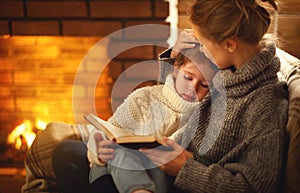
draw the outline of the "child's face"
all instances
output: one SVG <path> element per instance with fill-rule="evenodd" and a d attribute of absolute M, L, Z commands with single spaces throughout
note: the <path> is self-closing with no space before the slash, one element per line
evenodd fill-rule
<path fill-rule="evenodd" d="M 188 61 L 179 68 L 176 68 L 174 72 L 175 78 L 175 88 L 177 92 L 184 100 L 192 102 L 202 100 L 209 90 L 209 85 L 215 72 L 215 70 L 209 67 L 206 68 L 202 71 L 204 71 L 205 77 L 203 75 L 200 70 L 198 66 L 193 64 L 191 61 Z M 207 66 L 209 65 L 204 65 Z"/>

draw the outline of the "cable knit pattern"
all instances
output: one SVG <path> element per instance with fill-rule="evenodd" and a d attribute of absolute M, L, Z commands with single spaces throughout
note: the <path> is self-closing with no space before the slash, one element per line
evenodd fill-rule
<path fill-rule="evenodd" d="M 198 122 L 198 115 L 196 120 L 190 120 L 192 114 L 197 113 L 200 102 L 189 102 L 182 99 L 175 90 L 174 85 L 174 81 L 171 74 L 167 77 L 165 85 L 160 85 L 141 88 L 135 91 L 131 94 L 128 97 L 117 109 L 113 116 L 108 121 L 118 127 L 132 130 L 133 133 L 141 135 L 145 135 L 155 133 L 160 137 L 165 136 L 170 136 L 177 141 L 182 135 L 178 133 L 174 134 L 178 129 L 184 127 L 188 121 Z M 209 99 L 208 94 L 205 100 Z M 181 130 L 177 132 L 183 132 Z"/>
<path fill-rule="evenodd" d="M 201 120 L 192 139 L 187 138 L 185 132 L 182 139 L 190 141 L 189 145 L 187 150 L 193 152 L 195 158 L 189 160 L 180 171 L 175 181 L 175 185 L 189 192 L 258 192 L 267 193 L 276 192 L 281 173 L 283 157 L 283 151 L 285 140 L 285 128 L 287 121 L 287 114 L 288 104 L 286 94 L 286 90 L 284 90 L 285 82 L 280 82 L 277 75 L 280 65 L 279 59 L 275 56 L 275 43 L 266 37 L 263 41 L 263 47 L 259 53 L 245 64 L 238 70 L 234 72 L 230 70 L 222 70 L 213 78 L 213 83 L 217 91 L 212 97 L 211 104 L 208 103 L 200 109 L 200 113 L 206 118 L 211 120 Z"/>

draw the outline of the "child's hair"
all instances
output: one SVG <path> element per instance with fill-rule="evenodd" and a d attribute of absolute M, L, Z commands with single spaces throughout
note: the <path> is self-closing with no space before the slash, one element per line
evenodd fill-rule
<path fill-rule="evenodd" d="M 255 45 L 261 40 L 263 36 L 267 31 L 271 21 L 270 16 L 267 10 L 256 2 L 256 0 L 196 0 L 196 1 L 189 10 L 190 20 L 198 29 L 203 35 L 215 42 L 220 43 L 227 39 L 237 37 L 243 40 L 248 43 Z M 261 0 L 264 2 L 269 2 L 273 7 L 276 11 L 278 9 L 277 4 L 277 0 Z"/>
<path fill-rule="evenodd" d="M 200 50 L 200 44 L 196 44 L 193 48 L 190 48 L 182 50 L 175 59 L 174 66 L 179 67 L 187 63 L 189 61 L 197 65 L 205 64 L 212 68 L 212 69 L 217 70 L 217 66 L 206 57 Z"/>

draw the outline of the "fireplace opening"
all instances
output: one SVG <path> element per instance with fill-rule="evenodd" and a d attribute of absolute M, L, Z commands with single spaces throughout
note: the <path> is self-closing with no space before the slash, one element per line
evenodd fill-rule
<path fill-rule="evenodd" d="M 94 113 L 104 119 L 108 118 L 120 103 L 126 98 L 129 93 L 138 87 L 153 84 L 153 80 L 158 80 L 158 68 L 156 56 L 168 47 L 166 43 L 151 44 L 138 41 L 137 45 L 127 49 L 127 45 L 137 41 L 122 39 L 112 39 L 105 44 L 102 37 L 96 37 L 40 36 L 1 36 L 0 41 L 0 75 L 4 78 L 0 79 L 0 104 L 2 108 L 0 119 L 1 128 L 0 141 L 0 166 L 11 166 L 24 167 L 24 160 L 27 150 L 34 139 L 36 134 L 45 128 L 49 122 L 62 122 L 72 124 L 82 124 L 87 123 L 82 116 L 88 113 Z M 106 60 L 113 51 L 118 53 L 107 61 Z M 99 62 L 104 66 L 98 74 Z M 124 50 L 115 50 L 121 46 L 125 45 Z M 91 100 L 92 106 L 86 103 Z"/>
<path fill-rule="evenodd" d="M 45 128 L 48 123 L 53 121 L 70 123 L 74 123 L 72 108 L 72 92 L 74 80 L 78 67 L 87 53 L 102 37 L 76 37 L 54 36 L 2 36 L 0 39 L 0 76 L 2 77 L 0 81 L 0 104 L 2 109 L 0 113 L 0 166 L 24 167 L 24 159 L 27 149 L 29 148 L 37 133 Z M 101 113 L 102 118 L 107 118 L 111 115 L 109 95 L 108 90 L 112 82 L 107 68 L 99 78 L 95 98 L 95 104 L 98 110 L 106 113 Z M 80 92 L 81 99 L 84 100 L 87 91 L 83 89 Z M 83 106 L 82 111 L 90 111 Z M 102 51 L 105 52 L 105 47 Z"/>

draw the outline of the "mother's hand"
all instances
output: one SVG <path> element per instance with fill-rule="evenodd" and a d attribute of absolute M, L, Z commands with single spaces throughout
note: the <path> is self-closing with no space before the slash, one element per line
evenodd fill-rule
<path fill-rule="evenodd" d="M 155 149 L 140 149 L 140 151 L 146 155 L 155 165 L 159 166 L 162 171 L 172 176 L 177 176 L 178 173 L 182 167 L 186 162 L 188 159 L 193 157 L 192 153 L 191 153 L 187 151 L 173 140 L 166 138 L 165 141 L 167 146 L 173 149 L 173 151 L 162 151 Z"/>
<path fill-rule="evenodd" d="M 195 44 L 199 43 L 199 41 L 195 38 L 194 33 L 195 32 L 191 29 L 184 29 L 179 35 L 178 39 L 172 49 L 172 51 L 170 57 L 171 58 L 176 58 L 177 56 L 183 49 L 192 48 L 196 45 Z"/>
<path fill-rule="evenodd" d="M 100 133 L 96 133 L 94 137 L 95 137 L 97 152 L 99 161 L 102 163 L 107 162 L 114 157 L 114 149 L 108 147 L 115 145 L 115 142 L 111 141 L 113 140 L 108 140 L 104 139 Z"/>

